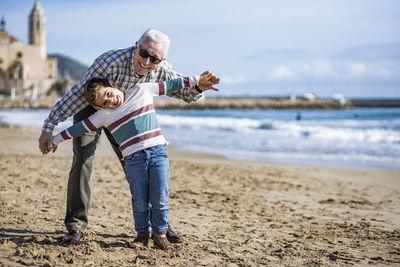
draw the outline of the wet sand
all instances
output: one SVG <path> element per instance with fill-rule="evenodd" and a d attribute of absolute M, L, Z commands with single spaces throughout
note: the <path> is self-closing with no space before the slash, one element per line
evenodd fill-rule
<path fill-rule="evenodd" d="M 259 163 L 229 160 L 217 156 L 179 151 L 168 147 L 171 162 L 170 215 L 169 221 L 173 229 L 184 236 L 186 242 L 174 245 L 175 251 L 167 252 L 154 248 L 152 241 L 146 249 L 131 248 L 129 244 L 135 237 L 131 207 L 129 189 L 122 170 L 106 140 L 101 140 L 94 162 L 94 171 L 91 178 L 92 198 L 89 214 L 89 224 L 83 240 L 80 244 L 69 246 L 60 245 L 59 239 L 66 231 L 63 223 L 68 172 L 71 164 L 71 141 L 63 142 L 55 154 L 43 156 L 39 153 L 38 146 L 39 129 L 18 128 L 14 129 L 0 128 L 0 204 L 0 266 L 18 266 L 22 265 L 45 266 L 213 266 L 303 266 L 322 265 L 326 266 L 365 265 L 400 265 L 400 170 L 357 169 L 271 163 Z"/>

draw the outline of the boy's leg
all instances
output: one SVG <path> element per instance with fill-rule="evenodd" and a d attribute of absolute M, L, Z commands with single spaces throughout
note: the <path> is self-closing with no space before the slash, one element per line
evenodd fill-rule
<path fill-rule="evenodd" d="M 165 146 L 156 146 L 152 148 L 152 155 L 149 167 L 149 194 L 150 202 L 152 205 L 153 216 L 152 227 L 152 237 L 155 246 L 163 250 L 169 250 L 174 248 L 167 238 L 166 233 L 168 229 L 168 199 L 169 177 L 169 162 L 167 152 Z"/>
<path fill-rule="evenodd" d="M 168 214 L 169 210 L 168 197 L 169 182 L 170 178 L 169 173 L 169 162 L 166 147 L 162 145 L 151 148 L 151 159 L 149 163 L 149 200 L 152 205 L 152 233 L 157 234 L 166 233 L 168 229 Z"/>
<path fill-rule="evenodd" d="M 126 178 L 129 184 L 132 198 L 132 206 L 135 228 L 138 233 L 148 233 L 150 225 L 149 205 L 148 192 L 148 172 L 147 163 L 148 159 L 146 151 L 142 150 L 133 154 L 129 156 L 125 157 L 124 169 L 126 174 Z"/>
<path fill-rule="evenodd" d="M 89 183 L 92 170 L 92 163 L 97 143 L 101 130 L 96 132 L 88 133 L 78 138 L 73 138 L 73 161 L 69 175 L 67 194 L 67 208 L 64 222 L 66 227 L 69 231 L 78 231 L 85 232 L 88 222 L 88 210 L 90 202 L 90 185 Z M 74 122 L 75 122 L 85 119 L 96 111 L 93 107 L 89 106 L 89 107 L 76 114 L 74 117 Z"/>
<path fill-rule="evenodd" d="M 104 132 L 106 135 L 110 143 L 122 166 L 124 169 L 124 163 L 122 154 L 119 149 L 119 146 L 115 140 L 112 135 L 108 130 L 107 128 L 103 128 Z M 168 229 L 166 234 L 168 239 L 171 243 L 182 243 L 183 241 L 183 237 L 172 230 L 169 224 L 168 225 Z M 152 222 L 152 209 L 150 209 L 150 222 Z"/>

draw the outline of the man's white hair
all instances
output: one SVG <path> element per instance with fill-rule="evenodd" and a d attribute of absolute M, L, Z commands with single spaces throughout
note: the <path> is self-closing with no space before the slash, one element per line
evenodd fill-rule
<path fill-rule="evenodd" d="M 166 58 L 171 41 L 170 40 L 168 36 L 164 33 L 160 31 L 153 29 L 149 29 L 143 33 L 138 42 L 139 44 L 143 44 L 148 39 L 164 44 L 165 46 L 164 58 Z"/>

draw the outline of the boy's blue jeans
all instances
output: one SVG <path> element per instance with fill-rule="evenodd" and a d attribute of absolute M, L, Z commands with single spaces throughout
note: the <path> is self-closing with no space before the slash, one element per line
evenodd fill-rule
<path fill-rule="evenodd" d="M 170 181 L 169 170 L 169 161 L 165 145 L 158 145 L 134 153 L 124 158 L 125 163 L 124 167 L 127 179 L 129 184 L 132 197 L 132 206 L 136 232 L 149 232 L 150 222 L 150 213 L 149 204 L 152 204 L 152 233 L 157 234 L 168 231 L 168 214 L 169 210 L 168 197 L 169 179 Z"/>

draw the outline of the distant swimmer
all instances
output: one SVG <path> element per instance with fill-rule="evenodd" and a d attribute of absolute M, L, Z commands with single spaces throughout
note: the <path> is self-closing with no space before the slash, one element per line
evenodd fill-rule
<path fill-rule="evenodd" d="M 296 116 L 296 120 L 300 121 L 301 119 L 301 114 L 299 111 Z"/>

